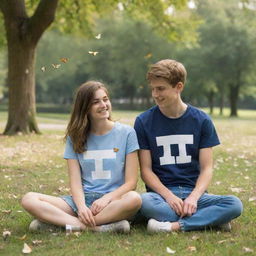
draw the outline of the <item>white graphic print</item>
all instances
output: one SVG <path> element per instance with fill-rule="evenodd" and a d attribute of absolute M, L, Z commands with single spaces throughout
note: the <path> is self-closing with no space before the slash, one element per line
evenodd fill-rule
<path fill-rule="evenodd" d="M 163 146 L 163 153 L 164 153 L 162 157 L 160 157 L 160 165 L 175 164 L 179 164 L 190 163 L 191 161 L 191 156 L 187 155 L 186 148 L 186 144 L 193 144 L 193 135 L 171 135 L 167 136 L 164 136 L 156 137 L 157 146 Z M 171 153 L 171 145 L 178 145 L 179 155 L 175 157 Z"/>
<path fill-rule="evenodd" d="M 92 172 L 92 180 L 101 179 L 111 179 L 111 171 L 109 170 L 103 170 L 103 160 L 106 159 L 116 159 L 116 152 L 113 151 L 113 149 L 111 150 L 94 150 L 86 151 L 83 155 L 85 160 L 93 159 L 95 162 L 95 171 Z"/>

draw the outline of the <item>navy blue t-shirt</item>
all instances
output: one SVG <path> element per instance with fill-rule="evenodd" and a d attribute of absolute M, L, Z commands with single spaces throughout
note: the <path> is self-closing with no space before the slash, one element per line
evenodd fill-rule
<path fill-rule="evenodd" d="M 194 187 L 200 172 L 199 159 L 199 150 L 202 148 L 212 147 L 220 144 L 215 128 L 209 116 L 202 111 L 188 104 L 187 110 L 180 118 L 169 118 L 162 114 L 158 106 L 154 106 L 145 112 L 139 115 L 136 119 L 134 127 L 136 131 L 140 148 L 141 149 L 151 150 L 152 166 L 153 172 L 158 176 L 160 180 L 166 187 L 181 186 Z M 151 191 L 150 190 L 147 186 L 147 191 Z"/>

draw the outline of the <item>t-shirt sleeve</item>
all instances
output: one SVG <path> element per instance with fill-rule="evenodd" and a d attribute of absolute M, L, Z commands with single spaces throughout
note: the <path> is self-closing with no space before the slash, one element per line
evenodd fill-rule
<path fill-rule="evenodd" d="M 214 126 L 210 118 L 206 118 L 208 119 L 205 119 L 202 125 L 201 136 L 200 141 L 199 148 L 203 148 L 212 147 L 220 144 L 220 142 Z"/>
<path fill-rule="evenodd" d="M 138 116 L 135 121 L 134 127 L 138 138 L 138 141 L 140 149 L 150 149 L 150 148 L 147 137 L 145 133 L 145 130 L 141 121 Z"/>
<path fill-rule="evenodd" d="M 66 159 L 78 159 L 77 155 L 74 151 L 73 149 L 73 145 L 70 137 L 68 135 L 66 142 L 66 144 L 63 158 Z"/>
<path fill-rule="evenodd" d="M 126 154 L 128 154 L 135 151 L 139 149 L 139 146 L 136 133 L 134 129 L 132 127 L 129 133 L 128 132 L 126 147 Z"/>

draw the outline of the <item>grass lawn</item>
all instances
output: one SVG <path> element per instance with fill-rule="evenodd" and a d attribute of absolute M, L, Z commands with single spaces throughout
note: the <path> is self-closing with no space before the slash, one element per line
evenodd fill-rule
<path fill-rule="evenodd" d="M 213 117 L 222 144 L 215 149 L 215 171 L 213 180 L 209 189 L 209 193 L 224 194 L 235 194 L 244 202 L 244 214 L 232 222 L 232 232 L 228 233 L 217 231 L 211 231 L 148 235 L 144 225 L 133 226 L 130 235 L 100 234 L 85 232 L 79 235 L 72 234 L 68 236 L 63 232 L 51 233 L 39 233 L 35 234 L 28 232 L 28 225 L 33 218 L 21 208 L 20 200 L 23 195 L 30 190 L 53 195 L 63 195 L 69 193 L 67 170 L 65 161 L 62 157 L 64 146 L 63 139 L 64 129 L 53 130 L 46 128 L 42 129 L 43 135 L 12 136 L 14 137 L 0 136 L 0 232 L 10 231 L 11 235 L 5 239 L 0 238 L 0 255 L 22 255 L 23 244 L 27 243 L 32 249 L 31 255 L 135 255 L 145 256 L 167 255 L 166 246 L 176 251 L 174 255 L 256 255 L 256 174 L 255 170 L 256 160 L 256 111 L 240 111 L 240 118 L 234 119 Z M 62 124 L 66 126 L 68 114 L 38 114 L 38 122 L 46 124 Z M 137 112 L 120 111 L 113 114 L 114 119 L 132 125 Z M 6 112 L 0 112 L 0 134 L 3 130 L 6 119 Z M 140 180 L 137 190 L 143 193 L 144 187 Z"/>

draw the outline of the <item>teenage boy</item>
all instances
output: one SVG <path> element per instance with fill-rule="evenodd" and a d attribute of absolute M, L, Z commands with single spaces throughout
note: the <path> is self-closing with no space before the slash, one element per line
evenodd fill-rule
<path fill-rule="evenodd" d="M 147 78 L 152 92 L 152 96 L 156 105 L 137 117 L 135 123 L 135 129 L 137 133 L 140 149 L 139 153 L 142 178 L 146 185 L 147 193 L 142 194 L 142 206 L 140 211 L 143 216 L 149 219 L 147 228 L 149 232 L 161 232 L 201 230 L 207 227 L 218 227 L 227 230 L 231 230 L 230 221 L 240 215 L 243 207 L 240 199 L 234 196 L 225 196 L 208 194 L 207 189 L 213 175 L 213 152 L 212 148 L 220 143 L 213 124 L 209 116 L 200 110 L 182 101 L 181 94 L 184 88 L 187 73 L 185 67 L 180 63 L 174 60 L 162 60 L 151 66 L 147 74 Z"/>

